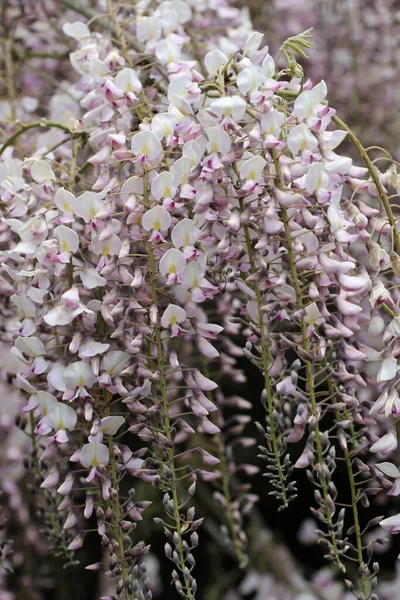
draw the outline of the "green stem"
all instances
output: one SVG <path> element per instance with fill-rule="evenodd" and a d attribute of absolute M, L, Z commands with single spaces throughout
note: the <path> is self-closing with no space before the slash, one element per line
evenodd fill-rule
<path fill-rule="evenodd" d="M 281 462 L 281 458 L 277 439 L 273 412 L 274 407 L 271 382 L 268 372 L 270 366 L 268 358 L 269 349 L 265 333 L 265 329 L 263 325 L 262 296 L 257 280 L 252 286 L 256 296 L 260 334 L 261 355 L 264 381 L 264 386 L 267 396 L 267 404 L 269 419 L 269 425 L 271 432 L 271 439 L 273 452 L 276 463 L 281 490 L 283 507 L 288 508 L 288 501 L 285 483 L 286 479 Z M 257 273 L 257 268 L 255 262 L 253 249 L 248 226 L 245 223 L 244 229 L 247 251 L 252 274 Z M 240 198 L 240 209 L 243 214 L 244 211 L 244 201 Z"/>
<path fill-rule="evenodd" d="M 188 600 L 193 600 L 193 596 L 190 583 L 185 573 L 185 560 L 183 548 L 182 536 L 181 519 L 179 509 L 179 499 L 178 495 L 174 459 L 174 450 L 172 446 L 167 449 L 168 462 L 168 466 L 171 472 L 171 483 L 170 485 L 173 499 L 175 528 L 178 535 L 178 553 L 180 570 L 181 570 Z M 168 441 L 172 444 L 171 427 L 169 413 L 166 376 L 165 374 L 163 350 L 158 315 L 157 320 L 154 326 L 158 368 L 160 375 L 161 398 L 165 423 L 165 434 Z M 148 254 L 149 274 L 150 278 L 152 302 L 156 308 L 158 304 L 155 261 L 152 244 L 149 241 L 147 245 Z M 144 198 L 145 206 L 148 206 L 148 175 L 146 170 L 143 178 L 144 192 Z"/>
<path fill-rule="evenodd" d="M 231 490 L 230 487 L 230 480 L 226 458 L 224 442 L 221 431 L 215 435 L 215 437 L 217 448 L 217 456 L 220 462 L 219 466 L 221 473 L 222 485 L 222 489 L 226 504 L 226 517 L 231 538 L 234 548 L 236 558 L 239 564 L 240 568 L 244 568 L 248 562 L 248 557 L 243 554 L 241 543 L 237 533 L 237 528 L 233 514 Z M 204 356 L 202 354 L 202 369 L 205 376 L 208 377 L 209 375 L 207 364 Z M 216 416 L 221 409 L 218 406 L 218 411 L 210 414 L 211 420 L 217 427 L 218 425 Z M 206 392 L 206 395 L 212 403 L 214 400 L 212 392 Z"/>
<path fill-rule="evenodd" d="M 329 528 L 329 533 L 332 545 L 335 562 L 339 568 L 342 568 L 334 530 L 334 526 L 329 506 L 329 498 L 328 487 L 324 472 L 323 453 L 318 418 L 317 403 L 315 393 L 313 367 L 311 361 L 305 360 L 307 389 L 310 399 L 311 407 L 315 422 L 314 428 L 315 440 L 315 444 L 318 462 L 321 468 L 320 482 L 321 486 L 326 517 Z M 292 240 L 287 211 L 286 207 L 282 206 L 282 217 L 284 228 L 292 281 L 295 290 L 297 306 L 300 310 L 304 308 L 302 293 L 300 283 L 298 276 L 292 244 Z M 303 346 L 306 353 L 310 353 L 309 341 L 307 337 L 307 325 L 303 317 L 301 319 L 301 330 Z M 275 167 L 277 188 L 282 189 L 281 174 L 278 153 L 274 150 L 273 155 Z"/>
<path fill-rule="evenodd" d="M 352 507 L 355 530 L 356 541 L 358 562 L 360 567 L 364 564 L 361 533 L 357 504 L 357 496 L 354 476 L 350 456 L 348 449 L 345 449 L 344 452 L 347 470 L 348 472 L 350 486 Z M 363 571 L 360 578 L 361 586 L 364 598 L 367 599 L 367 588 L 365 575 Z"/>
<path fill-rule="evenodd" d="M 112 21 L 117 38 L 121 46 L 123 55 L 129 66 L 131 67 L 132 63 L 131 59 L 129 55 L 127 43 L 116 16 L 114 9 L 112 0 L 107 0 L 107 9 L 110 17 Z"/>
<path fill-rule="evenodd" d="M 113 437 L 109 436 L 108 441 L 108 445 L 110 457 L 112 487 L 117 493 L 115 498 L 113 501 L 113 511 L 112 516 L 114 532 L 116 532 L 117 541 L 119 546 L 119 552 L 121 567 L 121 575 L 123 582 L 126 582 L 129 574 L 129 569 L 125 558 L 124 543 L 124 535 L 120 525 L 121 517 L 121 509 L 119 501 L 119 484 L 115 456 L 113 452 Z M 107 397 L 107 393 L 104 389 L 103 397 L 106 404 L 105 409 L 105 415 L 108 416 L 111 414 L 109 402 Z M 128 593 L 125 587 L 124 595 L 126 600 L 128 600 Z"/>
<path fill-rule="evenodd" d="M 75 183 L 76 171 L 77 165 L 77 161 L 78 143 L 76 143 L 72 139 L 71 159 L 71 163 L 69 181 L 68 190 L 73 194 Z M 67 272 L 68 282 L 69 288 L 72 288 L 73 284 L 73 270 L 72 255 L 67 268 Z"/>
<path fill-rule="evenodd" d="M 42 493 L 41 495 L 45 505 L 47 515 L 49 519 L 60 549 L 62 550 L 63 555 L 67 560 L 67 564 L 74 564 L 73 556 L 73 552 L 69 550 L 63 539 L 63 532 L 54 514 L 54 506 L 49 502 L 46 490 L 39 489 Z M 42 480 L 42 476 L 39 465 L 38 454 L 38 449 L 36 443 L 36 437 L 34 432 L 35 426 L 33 411 L 30 414 L 30 419 L 31 433 L 30 435 L 32 443 L 32 459 L 37 483 Z"/>
<path fill-rule="evenodd" d="M 392 229 L 392 233 L 395 247 L 397 253 L 400 254 L 400 237 L 396 227 L 396 220 L 393 214 L 388 196 L 387 195 L 381 181 L 378 173 L 366 150 L 360 141 L 351 129 L 338 116 L 333 116 L 332 121 L 343 130 L 347 132 L 349 139 L 355 147 L 368 170 L 377 190 L 380 199 L 383 205 L 390 225 Z"/>
<path fill-rule="evenodd" d="M 357 502 L 357 494 L 351 458 L 349 449 L 346 446 L 343 450 L 349 480 L 351 495 L 351 501 L 355 531 L 356 542 L 358 563 L 360 568 L 364 564 L 362 539 Z M 356 448 L 356 435 L 353 423 L 350 421 L 349 429 L 353 448 Z M 363 571 L 360 579 L 361 583 L 361 587 L 365 600 L 367 597 L 366 579 Z M 328 379 L 328 391 L 333 400 L 336 390 L 336 386 L 332 380 Z M 335 417 L 337 421 L 341 421 L 342 417 L 338 411 L 335 411 Z M 347 419 L 349 417 L 347 407 L 344 411 L 344 418 Z M 326 361 L 323 362 L 326 366 Z"/>
<path fill-rule="evenodd" d="M 28 52 L 25 54 L 20 54 L 16 52 L 17 57 L 22 60 L 27 60 L 37 58 L 60 60 L 69 60 L 69 53 L 63 53 L 65 54 L 60 53 L 44 52 Z"/>
<path fill-rule="evenodd" d="M 11 107 L 11 111 L 12 119 L 15 120 L 16 106 L 16 98 L 17 98 L 15 86 L 14 67 L 12 56 L 12 40 L 7 38 L 4 42 L 4 60 L 6 75 L 6 81 L 7 87 L 8 97 Z"/>
<path fill-rule="evenodd" d="M 44 119 L 28 124 L 24 125 L 6 140 L 6 142 L 1 146 L 0 151 L 0 157 L 6 149 L 8 147 L 21 135 L 27 131 L 34 128 L 45 127 L 52 127 L 60 129 L 67 133 L 71 133 L 69 129 L 61 124 Z"/>
<path fill-rule="evenodd" d="M 113 506 L 113 513 L 114 527 L 117 532 L 117 539 L 119 546 L 119 550 L 121 565 L 121 574 L 123 582 L 126 582 L 129 572 L 129 570 L 125 559 L 124 542 L 123 532 L 120 525 L 121 517 L 121 513 L 119 501 L 119 488 L 116 465 L 115 458 L 113 451 L 113 439 L 111 435 L 108 440 L 108 444 L 110 455 L 111 472 L 112 486 L 117 493 Z M 125 598 L 128 598 L 128 594 L 125 590 Z"/>

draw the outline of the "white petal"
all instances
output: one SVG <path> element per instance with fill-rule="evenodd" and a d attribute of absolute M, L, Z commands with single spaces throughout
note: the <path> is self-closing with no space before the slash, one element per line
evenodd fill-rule
<path fill-rule="evenodd" d="M 55 179 L 55 175 L 47 161 L 35 159 L 30 169 L 31 175 L 35 182 L 41 184 Z"/>
<path fill-rule="evenodd" d="M 43 316 L 43 320 L 52 327 L 68 325 L 73 321 L 75 317 L 72 310 L 67 307 L 63 305 L 58 305 L 51 310 Z"/>
<path fill-rule="evenodd" d="M 85 223 L 90 223 L 95 217 L 102 207 L 103 204 L 101 195 L 98 193 L 87 191 L 82 194 L 77 198 L 74 204 L 74 213 L 84 219 Z"/>
<path fill-rule="evenodd" d="M 114 256 L 118 255 L 120 251 L 122 246 L 122 242 L 118 236 L 113 233 L 110 237 L 104 240 L 99 240 L 99 236 L 94 236 L 90 245 L 90 248 L 93 253 L 97 255 L 108 256 Z"/>
<path fill-rule="evenodd" d="M 184 218 L 176 224 L 171 233 L 171 238 L 173 243 L 176 248 L 179 248 L 188 246 L 192 246 L 196 243 L 198 238 L 200 234 L 200 229 L 197 228 L 192 220 L 188 218 Z"/>
<path fill-rule="evenodd" d="M 261 121 L 261 128 L 262 132 L 271 135 L 279 136 L 280 129 L 283 123 L 283 114 L 279 111 L 274 109 L 270 109 L 268 113 L 263 114 Z"/>
<path fill-rule="evenodd" d="M 222 52 L 218 49 L 214 49 L 207 53 L 204 58 L 204 63 L 209 74 L 212 75 L 216 75 L 220 67 L 228 62 L 228 57 Z"/>
<path fill-rule="evenodd" d="M 202 354 L 208 358 L 215 358 L 219 356 L 218 352 L 212 344 L 207 340 L 201 336 L 196 336 L 196 341 L 199 349 Z"/>
<path fill-rule="evenodd" d="M 86 38 L 90 38 L 90 31 L 86 24 L 80 21 L 72 23 L 65 23 L 62 28 L 63 32 L 68 36 L 78 41 L 82 41 Z"/>
<path fill-rule="evenodd" d="M 388 433 L 387 433 L 377 440 L 370 448 L 370 452 L 375 453 L 380 453 L 383 455 L 389 454 L 392 451 L 397 447 L 397 434 L 395 428 L 391 428 Z"/>
<path fill-rule="evenodd" d="M 182 119 L 185 116 L 190 116 L 194 114 L 191 106 L 189 102 L 184 98 L 176 94 L 168 95 L 172 106 L 176 108 L 178 112 L 182 115 Z"/>
<path fill-rule="evenodd" d="M 55 228 L 54 233 L 61 253 L 62 252 L 70 253 L 72 254 L 78 251 L 79 247 L 79 237 L 77 233 L 70 228 L 62 225 Z"/>
<path fill-rule="evenodd" d="M 247 104 L 245 100 L 240 96 L 237 95 L 233 96 L 226 96 L 212 100 L 210 107 L 213 113 L 220 117 L 225 116 L 231 117 L 236 121 L 242 119 L 246 112 Z"/>
<path fill-rule="evenodd" d="M 65 370 L 63 374 L 63 379 L 65 383 L 69 389 L 74 389 L 77 387 L 84 388 L 82 387 L 91 388 L 97 380 L 89 363 L 81 361 L 77 361 L 69 365 Z"/>
<path fill-rule="evenodd" d="M 240 170 L 240 176 L 242 180 L 251 180 L 255 182 L 255 183 L 259 183 L 263 173 L 266 164 L 266 160 L 260 156 L 254 156 L 243 163 Z"/>
<path fill-rule="evenodd" d="M 275 62 L 272 56 L 268 54 L 267 54 L 263 61 L 262 65 L 262 69 L 267 79 L 272 79 L 275 73 Z"/>
<path fill-rule="evenodd" d="M 184 309 L 177 305 L 169 304 L 163 314 L 161 318 L 161 327 L 167 328 L 172 325 L 182 323 L 186 318 L 186 313 Z"/>
<path fill-rule="evenodd" d="M 42 341 L 35 337 L 18 337 L 15 342 L 15 347 L 22 352 L 32 357 L 37 357 L 45 355 L 45 347 Z"/>
<path fill-rule="evenodd" d="M 59 403 L 53 395 L 48 392 L 42 391 L 38 391 L 35 395 L 40 409 L 43 416 L 46 416 L 49 411 L 54 406 Z"/>
<path fill-rule="evenodd" d="M 142 90 L 142 85 L 137 74 L 133 69 L 129 68 L 124 68 L 119 71 L 114 80 L 116 86 L 120 89 L 127 93 L 134 92 L 138 93 Z"/>
<path fill-rule="evenodd" d="M 133 176 L 124 181 L 123 186 L 122 184 L 120 195 L 125 203 L 130 195 L 143 197 L 144 190 L 143 187 L 143 177 Z"/>
<path fill-rule="evenodd" d="M 380 315 L 375 315 L 371 320 L 368 327 L 368 335 L 372 337 L 376 337 L 378 336 L 383 332 L 385 327 L 385 323 L 383 319 Z"/>
<path fill-rule="evenodd" d="M 161 20 L 159 16 L 143 17 L 137 17 L 136 26 L 136 36 L 140 42 L 147 42 L 145 41 L 156 39 L 160 36 L 162 31 L 161 26 Z"/>
<path fill-rule="evenodd" d="M 60 364 L 54 364 L 47 376 L 48 383 L 52 387 L 58 391 L 66 391 L 66 385 L 63 376 L 65 371 L 65 367 Z"/>
<path fill-rule="evenodd" d="M 192 163 L 191 157 L 187 156 L 183 156 L 176 161 L 176 162 L 171 165 L 170 170 L 174 177 L 174 183 L 178 186 L 187 183 L 189 174 L 191 169 Z"/>
<path fill-rule="evenodd" d="M 203 138 L 199 137 L 194 140 L 191 140 L 185 143 L 182 150 L 183 157 L 188 157 L 192 160 L 191 166 L 196 166 L 199 162 L 203 156 L 207 145 L 207 139 L 204 135 Z M 172 167 L 170 170 L 172 171 Z"/>
<path fill-rule="evenodd" d="M 225 154 L 229 152 L 232 144 L 231 139 L 228 133 L 219 127 L 211 127 L 206 130 L 206 133 L 209 140 L 210 147 L 210 151 L 212 152 Z"/>
<path fill-rule="evenodd" d="M 300 152 L 308 149 L 312 151 L 316 149 L 318 145 L 318 141 L 317 140 L 305 124 L 300 124 L 290 130 L 287 140 L 288 147 L 293 154 L 296 155 Z"/>
<path fill-rule="evenodd" d="M 197 369 L 195 369 L 194 374 L 194 379 L 198 387 L 203 391 L 211 391 L 217 388 L 218 386 L 215 382 L 206 377 Z"/>
<path fill-rule="evenodd" d="M 10 299 L 17 308 L 22 316 L 26 318 L 36 318 L 36 307 L 34 303 L 28 297 L 14 294 Z"/>
<path fill-rule="evenodd" d="M 55 194 L 53 199 L 55 205 L 60 211 L 65 213 L 69 213 L 73 212 L 73 208 L 76 200 L 75 196 L 70 192 L 63 188 L 59 188 Z"/>
<path fill-rule="evenodd" d="M 339 211 L 335 206 L 331 204 L 328 208 L 327 212 L 327 216 L 330 223 L 330 228 L 332 233 L 333 233 L 343 228 L 343 224 L 344 226 L 342 215 Z"/>
<path fill-rule="evenodd" d="M 263 36 L 264 35 L 258 32 L 252 32 L 247 39 L 244 46 L 244 51 L 243 53 L 245 56 L 250 52 L 256 51 L 259 47 L 261 43 Z"/>
<path fill-rule="evenodd" d="M 343 130 L 336 130 L 332 132 L 331 133 L 329 141 L 324 144 L 324 146 L 330 150 L 334 149 L 341 144 L 348 134 L 349 133 Z"/>
<path fill-rule="evenodd" d="M 390 533 L 395 534 L 399 532 L 400 530 L 400 513 L 393 516 L 380 521 L 379 525 L 384 529 Z"/>
<path fill-rule="evenodd" d="M 151 184 L 151 192 L 153 196 L 156 200 L 160 200 L 166 198 L 174 198 L 176 189 L 173 186 L 173 175 L 169 171 L 165 171 L 158 174 Z"/>
<path fill-rule="evenodd" d="M 310 91 L 303 91 L 296 99 L 294 105 L 294 114 L 301 120 L 305 119 L 310 118 L 314 115 L 316 111 L 315 102 L 313 97 Z"/>
<path fill-rule="evenodd" d="M 87 468 L 93 467 L 97 467 L 100 465 L 104 465 L 108 464 L 109 460 L 109 451 L 106 445 L 93 441 L 83 446 L 81 450 L 80 449 L 79 459 L 82 465 Z"/>
<path fill-rule="evenodd" d="M 262 83 L 265 83 L 266 77 L 262 69 L 256 66 L 244 68 L 239 74 L 237 78 L 237 86 L 242 94 L 246 95 L 255 91 L 258 90 Z"/>
<path fill-rule="evenodd" d="M 79 354 L 78 352 L 80 358 L 89 358 L 105 352 L 109 349 L 110 345 L 98 342 L 92 339 L 91 339 L 82 343 L 79 348 Z"/>
<path fill-rule="evenodd" d="M 72 407 L 66 404 L 63 404 L 59 402 L 51 408 L 48 413 L 46 418 L 50 426 L 56 431 L 64 429 L 68 431 L 72 431 L 75 427 L 77 421 L 77 417 L 76 413 Z"/>
<path fill-rule="evenodd" d="M 174 248 L 171 248 L 164 254 L 160 260 L 159 267 L 160 273 L 165 276 L 173 274 L 180 274 L 184 269 L 186 265 L 186 260 L 183 254 L 178 250 Z"/>
<path fill-rule="evenodd" d="M 196 261 L 191 261 L 185 268 L 182 274 L 182 286 L 187 289 L 198 287 L 204 275 L 204 271 L 200 267 L 199 263 Z"/>
<path fill-rule="evenodd" d="M 156 43 L 155 49 L 155 53 L 157 58 L 162 64 L 177 63 L 180 61 L 181 53 L 180 46 L 170 38 L 166 38 Z"/>
<path fill-rule="evenodd" d="M 311 194 L 318 190 L 322 188 L 326 188 L 329 184 L 329 178 L 324 169 L 322 163 L 314 163 L 310 168 L 305 178 L 305 186 L 308 193 Z"/>
<path fill-rule="evenodd" d="M 170 214 L 163 206 L 157 206 L 145 212 L 142 218 L 142 224 L 143 228 L 147 231 L 156 230 L 161 231 L 165 231 L 169 228 L 172 219 Z"/>
<path fill-rule="evenodd" d="M 389 462 L 383 462 L 375 464 L 376 468 L 380 470 L 381 472 L 390 477 L 395 478 L 399 477 L 399 469 L 393 464 Z"/>
<path fill-rule="evenodd" d="M 163 7 L 173 10 L 176 14 L 179 24 L 184 24 L 192 19 L 192 10 L 189 4 L 186 0 L 167 0 L 162 3 Z"/>
<path fill-rule="evenodd" d="M 388 381 L 392 379 L 396 376 L 397 368 L 397 359 L 392 356 L 388 356 L 382 363 L 379 370 L 377 377 L 377 381 L 380 383 Z"/>
<path fill-rule="evenodd" d="M 320 80 L 322 81 L 314 87 L 311 91 L 311 93 L 313 97 L 316 102 L 322 102 L 326 97 L 328 92 L 326 84 L 324 80 Z"/>
<path fill-rule="evenodd" d="M 85 269 L 79 272 L 80 279 L 85 288 L 90 289 L 94 289 L 97 287 L 101 287 L 106 285 L 106 279 L 101 276 L 95 268 L 88 268 L 90 269 Z"/>
<path fill-rule="evenodd" d="M 105 434 L 114 436 L 120 428 L 125 422 L 125 418 L 121 416 L 109 416 L 102 419 L 100 423 L 100 431 Z"/>
<path fill-rule="evenodd" d="M 155 160 L 162 152 L 162 146 L 159 138 L 154 132 L 150 130 L 142 131 L 137 133 L 132 137 L 131 144 L 131 148 L 135 155 L 139 155 L 147 157 L 150 160 Z"/>
<path fill-rule="evenodd" d="M 100 368 L 105 371 L 111 376 L 119 375 L 122 372 L 129 360 L 130 356 L 127 352 L 116 350 L 118 351 L 112 351 L 106 354 L 102 360 Z"/>
<path fill-rule="evenodd" d="M 171 113 L 159 113 L 154 116 L 151 123 L 151 128 L 156 134 L 160 139 L 173 135 L 177 122 L 177 116 Z"/>

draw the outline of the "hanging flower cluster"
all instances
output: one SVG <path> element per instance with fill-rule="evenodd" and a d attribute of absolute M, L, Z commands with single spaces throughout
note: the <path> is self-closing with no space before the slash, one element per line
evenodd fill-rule
<path fill-rule="evenodd" d="M 35 473 L 53 542 L 68 563 L 83 545 L 90 519 L 100 535 L 104 561 L 86 567 L 115 577 L 117 598 L 151 599 L 154 593 L 146 569 L 151 539 L 139 539 L 135 530 L 152 502 L 135 499 L 135 486 L 158 489 L 159 507 L 150 507 L 156 524 L 165 529 L 165 557 L 171 561 L 172 580 L 177 597 L 196 598 L 195 555 L 204 515 L 196 514 L 193 500 L 198 482 L 213 486 L 225 550 L 244 568 L 249 560 L 245 522 L 258 499 L 249 486 L 240 485 L 240 474 L 256 475 L 260 462 L 278 511 L 297 496 L 295 470 L 305 468 L 316 492 L 313 512 L 328 561 L 346 574 L 346 585 L 358 599 L 376 598 L 378 564 L 373 559 L 374 541 L 368 540 L 369 527 L 379 524 L 392 534 L 400 531 L 399 514 L 365 524 L 360 510 L 374 494 L 398 495 L 400 472 L 390 456 L 397 447 L 396 423 L 400 412 L 397 378 L 400 330 L 398 279 L 400 275 L 400 240 L 389 194 L 400 185 L 394 162 L 386 173 L 379 172 L 353 133 L 328 105 L 326 84 L 305 82 L 295 55 L 309 46 L 308 33 L 300 34 L 281 48 L 289 63 L 279 68 L 259 33 L 253 32 L 240 11 L 219 2 L 173 0 L 119 7 L 110 0 L 103 15 L 71 1 L 62 2 L 93 21 L 87 24 L 74 13 L 62 23 L 63 36 L 70 46 L 71 89 L 57 89 L 50 104 L 70 112 L 58 123 L 53 114 L 32 124 L 9 121 L 0 151 L 2 341 L 18 364 L 10 376 L 25 400 L 20 425 L 31 438 L 33 453 L 27 469 Z M 266 423 L 253 426 L 248 399 L 223 393 L 226 375 L 238 385 L 246 380 L 236 360 L 249 359 L 261 372 Z M 361 155 L 362 168 L 336 151 L 347 135 Z M 244 446 L 250 464 L 235 464 L 234 447 Z M 338 461 L 345 463 L 345 483 L 334 478 Z M 348 510 L 343 508 L 342 490 L 352 498 Z M 254 450 L 259 434 L 264 442 Z M 345 516 L 353 523 L 345 530 Z"/>
<path fill-rule="evenodd" d="M 248 4 L 255 24 L 265 35 L 273 49 L 277 49 L 284 39 L 297 35 L 300 30 L 313 28 L 314 47 L 308 54 L 311 59 L 306 61 L 308 77 L 316 81 L 325 77 L 330 91 L 330 99 L 343 118 L 359 133 L 364 143 L 382 146 L 399 159 L 399 144 L 395 133 L 399 125 L 400 105 L 396 91 L 399 74 L 399 56 L 400 22 L 396 0 L 381 2 L 377 0 L 338 0 L 335 4 L 319 0 L 308 0 L 300 3 L 295 0 L 275 0 L 261 4 L 254 0 L 249 0 Z M 382 91 L 378 98 L 370 91 L 375 87 Z"/>

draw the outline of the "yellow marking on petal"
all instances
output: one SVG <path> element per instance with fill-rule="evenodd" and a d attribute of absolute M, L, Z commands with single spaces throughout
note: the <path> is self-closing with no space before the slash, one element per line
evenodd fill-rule
<path fill-rule="evenodd" d="M 91 462 L 91 466 L 93 467 L 97 467 L 99 464 L 98 458 L 97 457 L 93 457 Z"/>
<path fill-rule="evenodd" d="M 62 251 L 65 252 L 69 252 L 70 250 L 68 243 L 64 240 L 62 243 Z"/>
<path fill-rule="evenodd" d="M 106 256 L 110 254 L 110 248 L 107 246 L 105 246 L 102 251 L 102 256 Z"/>
<path fill-rule="evenodd" d="M 153 229 L 159 230 L 161 229 L 161 225 L 159 220 L 155 221 L 155 222 L 153 226 Z"/>
<path fill-rule="evenodd" d="M 96 212 L 95 210 L 92 206 L 89 210 L 89 217 L 91 220 L 95 218 Z"/>

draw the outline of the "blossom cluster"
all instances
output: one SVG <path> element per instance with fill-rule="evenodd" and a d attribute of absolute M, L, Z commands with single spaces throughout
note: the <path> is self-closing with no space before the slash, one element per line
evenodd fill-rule
<path fill-rule="evenodd" d="M 341 115 L 360 135 L 365 144 L 382 146 L 398 159 L 399 147 L 395 132 L 399 126 L 400 107 L 396 91 L 398 78 L 400 23 L 398 5 L 394 0 L 379 1 L 341 0 L 333 4 L 324 0 L 309 0 L 300 3 L 295 0 L 275 0 L 261 4 L 251 0 L 248 4 L 256 27 L 265 34 L 272 48 L 278 48 L 283 40 L 312 26 L 314 35 L 314 44 L 308 55 L 310 59 L 304 63 L 308 76 L 313 80 L 326 79 L 330 92 L 331 101 Z M 373 90 L 381 90 L 378 97 Z"/>
<path fill-rule="evenodd" d="M 245 570 L 251 546 L 245 522 L 252 519 L 258 498 L 240 478 L 264 472 L 277 509 L 285 509 L 301 492 L 295 481 L 296 469 L 306 469 L 315 490 L 313 513 L 328 562 L 346 574 L 348 591 L 360 599 L 374 598 L 379 566 L 372 553 L 381 540 L 367 536 L 376 524 L 393 534 L 400 531 L 400 517 L 389 513 L 364 525 L 361 510 L 377 493 L 386 507 L 387 497 L 400 494 L 398 467 L 387 459 L 397 448 L 396 424 L 400 411 L 397 377 L 400 342 L 399 280 L 400 239 L 389 193 L 400 185 L 394 161 L 386 172 L 380 173 L 355 135 L 329 105 L 326 82 L 309 83 L 295 57 L 309 44 L 307 34 L 298 34 L 280 48 L 288 64 L 281 70 L 259 33 L 253 31 L 243 12 L 221 2 L 170 0 L 126 6 L 98 1 L 98 12 L 72 0 L 63 2 L 70 10 L 59 23 L 70 62 L 69 80 L 54 91 L 45 117 L 37 100 L 37 121 L 6 118 L 0 155 L 1 247 L 1 341 L 8 359 L 1 367 L 24 399 L 19 425 L 30 439 L 31 455 L 25 470 L 34 477 L 50 538 L 65 562 L 74 563 L 74 553 L 84 546 L 89 521 L 94 522 L 103 548 L 103 561 L 85 565 L 115 578 L 116 598 L 151 599 L 155 588 L 146 571 L 152 541 L 136 534 L 148 510 L 165 533 L 165 556 L 172 564 L 171 576 L 176 596 L 194 600 L 202 583 L 195 580 L 195 553 L 204 520 L 194 503 L 198 484 L 212 487 L 225 550 Z M 238 385 L 246 380 L 237 359 L 251 361 L 261 372 L 266 423 L 253 425 L 248 399 L 223 393 L 226 376 Z M 363 167 L 336 151 L 347 136 L 359 153 Z M 20 77 L 10 80 L 10 97 L 2 108 L 13 111 Z M 137 488 L 157 491 L 158 506 L 135 496 Z M 235 450 L 240 446 L 253 454 L 249 464 L 235 464 Z M 338 460 L 346 464 L 346 484 L 334 478 Z M 347 509 L 340 507 L 349 491 L 352 500 Z M 336 584 L 328 576 L 327 595 Z"/>

